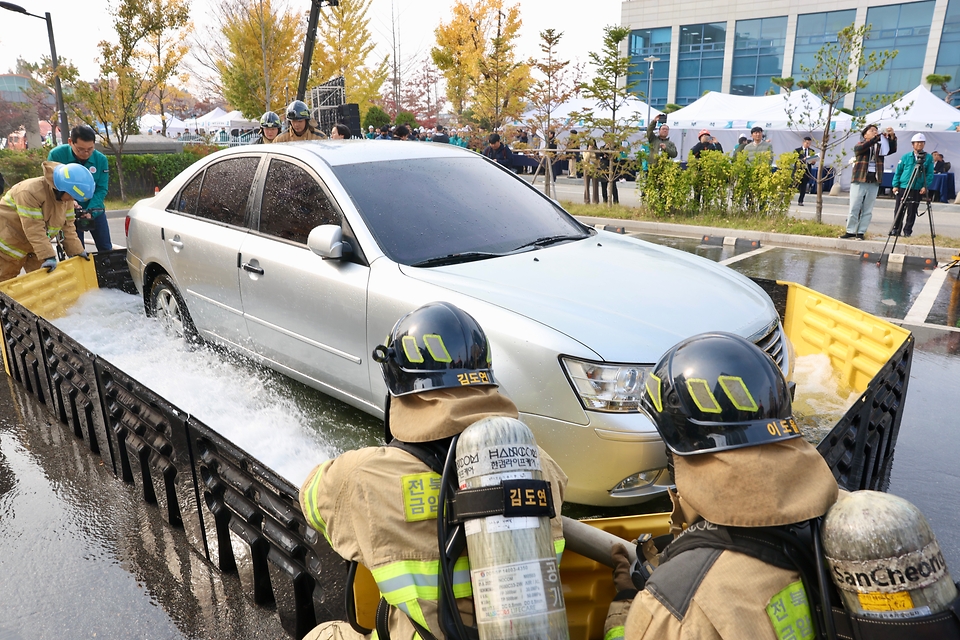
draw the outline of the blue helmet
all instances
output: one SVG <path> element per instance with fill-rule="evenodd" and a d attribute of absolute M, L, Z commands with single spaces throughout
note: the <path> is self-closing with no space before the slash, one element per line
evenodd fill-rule
<path fill-rule="evenodd" d="M 76 163 L 58 165 L 54 170 L 53 176 L 54 186 L 58 191 L 66 192 L 75 199 L 81 201 L 89 200 L 93 196 L 95 189 L 95 181 L 88 168 Z"/>

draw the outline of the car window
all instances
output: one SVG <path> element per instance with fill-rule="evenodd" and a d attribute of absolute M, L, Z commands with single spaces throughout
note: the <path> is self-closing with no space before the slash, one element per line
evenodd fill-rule
<path fill-rule="evenodd" d="M 250 192 L 260 160 L 258 157 L 243 157 L 224 160 L 209 166 L 206 170 L 199 197 L 196 215 L 215 221 L 237 226 L 244 226 L 246 217 L 246 208 Z"/>
<path fill-rule="evenodd" d="M 341 225 L 340 216 L 321 186 L 311 174 L 297 165 L 277 159 L 272 159 L 268 170 L 261 203 L 259 228 L 260 232 L 281 238 L 305 244 L 310 231 L 318 225 L 327 224 Z"/>
<path fill-rule="evenodd" d="M 514 176 L 479 156 L 409 159 L 333 166 L 334 172 L 353 200 L 371 232 L 386 255 L 398 263 L 412 265 L 438 258 L 471 253 L 508 253 L 541 239 L 585 237 L 591 233 L 553 202 Z"/>
<path fill-rule="evenodd" d="M 185 213 L 192 214 L 196 214 L 197 205 L 203 176 L 203 172 L 201 172 L 191 180 L 187 185 L 183 187 L 170 206 L 171 209 Z"/>

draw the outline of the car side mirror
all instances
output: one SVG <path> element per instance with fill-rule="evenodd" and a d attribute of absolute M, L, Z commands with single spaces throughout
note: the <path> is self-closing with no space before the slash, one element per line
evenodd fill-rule
<path fill-rule="evenodd" d="M 311 230 L 307 240 L 307 244 L 310 250 L 324 259 L 338 259 L 342 258 L 344 247 L 344 243 L 342 237 L 342 228 L 337 225 L 331 225 L 327 224 L 318 226 Z"/>

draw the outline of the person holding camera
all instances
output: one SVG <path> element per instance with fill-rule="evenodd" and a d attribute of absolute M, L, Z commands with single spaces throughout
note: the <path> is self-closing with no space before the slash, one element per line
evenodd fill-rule
<path fill-rule="evenodd" d="M 916 133 L 911 140 L 913 151 L 902 156 L 897 166 L 893 180 L 893 192 L 896 197 L 896 218 L 890 235 L 900 235 L 902 225 L 902 236 L 911 237 L 913 228 L 922 196 L 926 195 L 933 179 L 934 167 L 932 156 L 924 151 L 925 137 L 923 133 Z M 907 216 L 904 222 L 904 212 Z"/>
<path fill-rule="evenodd" d="M 64 164 L 76 163 L 87 168 L 93 177 L 96 187 L 92 196 L 85 200 L 77 200 L 79 210 L 75 221 L 79 242 L 84 245 L 84 230 L 90 230 L 98 251 L 107 251 L 112 249 L 112 243 L 104 206 L 104 200 L 107 194 L 109 185 L 109 168 L 106 156 L 95 148 L 96 134 L 93 128 L 87 125 L 78 125 L 71 130 L 68 143 L 57 146 L 49 152 L 47 160 Z"/>
<path fill-rule="evenodd" d="M 854 161 L 851 181 L 849 213 L 845 233 L 839 238 L 863 240 L 872 218 L 873 207 L 880 188 L 883 172 L 883 161 L 885 157 L 897 151 L 897 139 L 892 127 L 887 127 L 881 136 L 877 124 L 869 124 L 861 131 L 862 139 L 854 148 Z"/>
<path fill-rule="evenodd" d="M 676 146 L 669 138 L 669 128 L 666 123 L 667 118 L 667 114 L 662 114 L 650 122 L 647 129 L 647 137 L 649 144 L 648 166 L 655 163 L 659 153 L 664 152 L 668 157 L 672 159 L 677 157 L 678 153 Z M 656 135 L 654 132 L 656 128 Z"/>

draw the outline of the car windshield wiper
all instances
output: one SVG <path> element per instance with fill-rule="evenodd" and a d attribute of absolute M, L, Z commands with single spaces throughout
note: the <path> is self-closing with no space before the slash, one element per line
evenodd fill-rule
<path fill-rule="evenodd" d="M 561 235 L 545 236 L 518 246 L 512 251 L 517 251 L 524 248 L 531 247 L 544 247 L 559 242 L 567 240 L 579 240 L 588 236 L 580 235 L 563 234 Z"/>
<path fill-rule="evenodd" d="M 474 251 L 450 254 L 427 259 L 411 264 L 412 267 L 430 267 L 448 265 L 463 263 L 503 256 L 504 254 L 498 253 Z"/>

